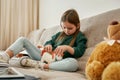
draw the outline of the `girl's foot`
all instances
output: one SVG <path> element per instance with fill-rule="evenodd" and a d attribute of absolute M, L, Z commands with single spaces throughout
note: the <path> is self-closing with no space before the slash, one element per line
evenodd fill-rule
<path fill-rule="evenodd" d="M 6 53 L 0 53 L 0 63 L 4 62 L 2 63 L 8 63 L 8 62 L 10 58 L 8 54 Z"/>
<path fill-rule="evenodd" d="M 30 58 L 27 56 L 17 57 L 15 56 L 9 60 L 9 65 L 11 66 L 18 67 L 22 67 L 21 62 L 24 58 L 25 59 Z"/>
<path fill-rule="evenodd" d="M 39 61 L 33 60 L 29 58 L 23 58 L 25 59 L 21 59 L 21 65 L 26 67 L 30 67 L 39 68 L 43 69 L 43 68 L 45 64 L 46 63 L 43 63 Z"/>

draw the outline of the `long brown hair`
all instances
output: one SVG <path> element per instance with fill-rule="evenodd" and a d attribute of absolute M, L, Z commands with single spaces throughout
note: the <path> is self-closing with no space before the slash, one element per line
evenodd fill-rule
<path fill-rule="evenodd" d="M 79 16 L 76 10 L 74 9 L 70 9 L 65 12 L 64 13 L 61 18 L 60 24 L 60 26 L 62 22 L 68 21 L 70 23 L 75 25 L 76 27 L 76 31 L 73 36 L 73 38 L 69 45 L 72 46 L 73 46 L 74 43 L 76 39 L 76 37 L 80 29 L 80 23 Z M 58 41 L 64 39 L 64 38 L 66 35 L 63 31 L 58 38 L 55 40 Z"/>

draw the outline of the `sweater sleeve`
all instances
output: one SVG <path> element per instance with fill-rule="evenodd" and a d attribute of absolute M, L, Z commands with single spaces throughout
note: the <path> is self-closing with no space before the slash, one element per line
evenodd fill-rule
<path fill-rule="evenodd" d="M 74 50 L 74 55 L 72 55 L 76 58 L 77 58 L 81 57 L 84 53 L 87 47 L 86 48 L 87 38 L 82 34 L 81 34 L 77 36 L 76 42 L 74 48 L 73 46 Z"/>
<path fill-rule="evenodd" d="M 76 58 L 77 58 L 81 57 L 84 53 L 87 47 L 86 48 L 87 38 L 80 32 L 77 36 L 77 37 L 74 44 L 72 48 L 74 49 L 74 54 L 72 55 L 67 51 L 64 52 L 64 54 L 63 58 L 71 57 Z"/>

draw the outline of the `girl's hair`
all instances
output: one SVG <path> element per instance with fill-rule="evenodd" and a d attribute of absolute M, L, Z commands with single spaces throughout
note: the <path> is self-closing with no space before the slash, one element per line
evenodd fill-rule
<path fill-rule="evenodd" d="M 60 24 L 62 27 L 61 23 L 63 22 L 67 22 L 66 21 L 70 23 L 75 25 L 76 27 L 76 31 L 73 36 L 73 38 L 69 45 L 72 46 L 73 46 L 74 43 L 76 39 L 76 37 L 80 29 L 80 23 L 79 16 L 76 10 L 72 9 L 67 10 L 64 14 L 63 14 L 61 18 Z M 64 38 L 66 35 L 63 31 L 58 38 L 55 40 L 58 41 L 64 39 Z"/>

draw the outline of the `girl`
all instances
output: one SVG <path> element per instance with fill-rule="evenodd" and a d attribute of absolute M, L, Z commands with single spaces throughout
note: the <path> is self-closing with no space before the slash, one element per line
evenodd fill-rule
<path fill-rule="evenodd" d="M 41 59 L 41 55 L 40 57 L 41 52 L 40 49 L 37 48 L 25 38 L 23 37 L 21 37 L 12 44 L 5 52 L 6 53 L 0 54 L 0 61 L 6 61 L 6 62 L 12 57 L 17 54 L 24 48 L 26 49 L 29 54 L 32 58 L 33 59 L 28 59 L 26 58 L 22 59 L 21 64 L 24 66 L 30 66 L 35 67 L 37 63 L 38 65 L 39 63 L 39 67 L 44 69 L 48 69 L 64 71 L 76 71 L 78 68 L 78 64 L 76 58 L 78 58 L 82 56 L 83 55 L 86 48 L 86 44 L 87 40 L 86 38 L 80 30 L 80 22 L 78 14 L 75 9 L 69 9 L 62 15 L 60 23 L 61 27 L 63 31 L 61 32 L 56 33 L 58 34 L 53 35 L 51 40 L 47 41 L 44 46 L 44 49 L 49 52 L 53 51 L 58 55 L 63 56 L 63 58 L 62 60 L 51 63 L 49 64 L 39 62 L 41 61 L 36 61 Z"/>

